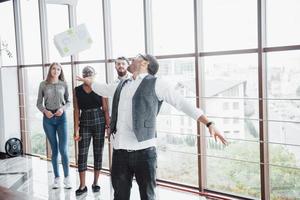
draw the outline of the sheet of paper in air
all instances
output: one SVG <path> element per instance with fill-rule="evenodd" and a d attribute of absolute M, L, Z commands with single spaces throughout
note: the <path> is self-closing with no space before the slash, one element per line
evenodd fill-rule
<path fill-rule="evenodd" d="M 92 41 L 92 40 L 86 27 L 85 24 L 81 24 L 73 28 L 68 29 L 68 30 L 58 34 L 54 36 L 54 43 L 60 54 L 63 57 L 78 53 L 91 47 Z"/>

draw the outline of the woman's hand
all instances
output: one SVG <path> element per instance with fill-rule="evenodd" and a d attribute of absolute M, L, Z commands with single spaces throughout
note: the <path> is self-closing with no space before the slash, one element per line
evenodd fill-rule
<path fill-rule="evenodd" d="M 57 110 L 55 114 L 55 116 L 61 116 L 63 114 L 64 110 L 61 108 Z"/>
<path fill-rule="evenodd" d="M 50 119 L 51 118 L 55 115 L 50 111 L 46 110 L 45 109 L 44 113 L 46 117 Z"/>
<path fill-rule="evenodd" d="M 74 136 L 74 140 L 76 141 L 80 141 L 81 139 L 79 132 L 79 129 L 81 128 L 77 127 L 76 128 Z"/>

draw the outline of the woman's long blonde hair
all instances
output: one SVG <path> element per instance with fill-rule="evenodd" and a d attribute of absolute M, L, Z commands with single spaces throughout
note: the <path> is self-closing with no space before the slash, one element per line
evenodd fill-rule
<path fill-rule="evenodd" d="M 58 78 L 60 80 L 65 82 L 65 80 L 63 70 L 61 64 L 57 62 L 53 62 L 50 66 L 48 72 L 46 80 L 47 83 L 51 83 L 51 77 L 52 79 L 51 70 L 54 65 L 60 66 L 59 67 L 61 68 L 61 72 Z"/>

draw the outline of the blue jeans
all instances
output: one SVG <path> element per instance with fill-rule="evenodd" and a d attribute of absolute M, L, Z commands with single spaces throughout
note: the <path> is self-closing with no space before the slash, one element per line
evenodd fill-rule
<path fill-rule="evenodd" d="M 135 176 L 137 183 L 139 187 L 140 197 L 141 200 L 155 200 L 156 176 L 157 160 L 156 147 L 151 147 L 146 149 L 135 151 L 117 150 L 113 150 L 112 167 L 111 171 L 111 175 L 112 183 L 114 191 L 114 200 L 130 200 L 130 192 L 132 185 L 133 176 Z"/>
<path fill-rule="evenodd" d="M 58 148 L 61 155 L 62 164 L 63 166 L 64 175 L 66 178 L 69 174 L 69 170 L 68 149 L 68 142 L 67 125 L 67 121 L 65 111 L 61 116 L 57 117 L 58 116 L 53 116 L 53 117 L 49 119 L 44 114 L 43 121 L 43 127 L 46 135 L 51 147 L 52 153 L 52 164 L 55 177 L 59 177 L 58 153 Z M 58 139 L 57 141 L 57 137 L 58 135 Z"/>

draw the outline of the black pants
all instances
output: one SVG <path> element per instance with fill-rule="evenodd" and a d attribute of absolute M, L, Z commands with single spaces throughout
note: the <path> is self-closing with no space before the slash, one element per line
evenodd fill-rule
<path fill-rule="evenodd" d="M 114 190 L 114 200 L 130 200 L 130 192 L 132 185 L 133 176 L 135 175 L 137 183 L 139 187 L 140 196 L 141 200 L 155 200 L 156 176 L 157 160 L 156 147 L 152 147 L 142 150 L 129 152 L 125 150 L 114 150 L 113 152 L 111 177 Z"/>

